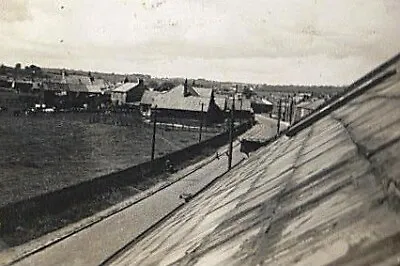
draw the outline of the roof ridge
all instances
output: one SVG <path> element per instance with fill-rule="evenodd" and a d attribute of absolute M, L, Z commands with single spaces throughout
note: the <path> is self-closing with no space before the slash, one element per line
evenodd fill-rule
<path fill-rule="evenodd" d="M 369 72 L 359 79 L 354 82 L 346 88 L 343 92 L 332 98 L 326 102 L 303 119 L 299 121 L 293 125 L 285 132 L 287 136 L 293 136 L 302 130 L 310 126 L 316 122 L 353 99 L 361 95 L 370 89 L 378 85 L 397 73 L 397 69 L 387 70 L 391 67 L 397 64 L 400 60 L 400 52 L 398 54 L 386 61 Z"/>

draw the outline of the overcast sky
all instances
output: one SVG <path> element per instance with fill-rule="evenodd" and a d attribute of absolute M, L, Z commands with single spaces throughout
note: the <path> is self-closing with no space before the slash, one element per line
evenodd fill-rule
<path fill-rule="evenodd" d="M 162 77 L 171 76 L 276 84 L 347 84 L 385 60 L 400 52 L 400 0 L 181 0 L 0 0 L 0 62 L 11 65 L 20 62 L 24 65 L 35 64 L 40 66 L 61 67 L 124 73 L 144 73 Z"/>

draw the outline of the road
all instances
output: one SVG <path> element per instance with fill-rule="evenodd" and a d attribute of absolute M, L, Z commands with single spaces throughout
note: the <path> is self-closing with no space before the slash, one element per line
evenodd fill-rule
<path fill-rule="evenodd" d="M 258 123 L 256 127 L 249 131 L 244 134 L 243 134 L 242 138 L 250 137 L 256 139 L 260 139 L 258 140 L 264 141 L 270 138 L 275 135 L 276 135 L 277 131 L 277 120 L 270 117 L 264 114 L 256 114 L 255 118 Z M 285 129 L 290 125 L 286 122 L 282 122 L 281 120 L 280 131 L 286 130 Z"/>
<path fill-rule="evenodd" d="M 130 207 L 107 218 L 98 223 L 79 232 L 61 241 L 18 262 L 14 265 L 98 265 L 125 245 L 142 233 L 180 205 L 184 204 L 184 200 L 179 197 L 182 194 L 194 194 L 218 177 L 227 171 L 228 157 L 225 155 L 220 155 L 220 159 L 216 159 L 183 179 L 160 191 Z M 245 157 L 239 152 L 239 146 L 235 146 L 233 154 L 233 165 L 236 164 Z"/>
<path fill-rule="evenodd" d="M 219 155 L 219 159 L 216 158 L 209 163 L 180 180 L 131 206 L 104 219 L 66 238 L 32 254 L 17 262 L 13 265 L 40 265 L 44 266 L 49 265 L 99 265 L 121 248 L 129 243 L 177 208 L 185 203 L 185 200 L 179 196 L 185 194 L 195 194 L 200 191 L 218 177 L 227 172 L 228 158 L 224 153 L 227 147 L 223 147 L 218 151 Z M 234 144 L 232 165 L 236 165 L 247 157 L 238 151 L 240 147 L 237 140 Z M 263 129 L 271 127 L 264 124 L 272 122 L 266 120 L 249 130 L 246 134 L 250 136 L 253 134 L 263 134 Z"/>

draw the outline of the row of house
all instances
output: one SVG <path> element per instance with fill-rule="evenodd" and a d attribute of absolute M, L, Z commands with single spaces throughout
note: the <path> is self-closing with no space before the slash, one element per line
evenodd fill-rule
<path fill-rule="evenodd" d="M 140 110 L 143 116 L 149 118 L 155 117 L 152 113 L 156 110 L 157 121 L 167 123 L 190 124 L 197 124 L 201 118 L 207 124 L 220 123 L 224 121 L 233 104 L 233 99 L 222 95 L 216 95 L 212 88 L 202 88 L 189 85 L 186 81 L 183 85 L 179 85 L 166 92 L 149 91 L 145 91 L 140 103 Z M 251 119 L 253 116 L 250 100 L 243 98 L 235 99 L 234 106 L 234 114 L 236 119 Z"/>
<path fill-rule="evenodd" d="M 208 124 L 223 122 L 234 105 L 234 116 L 238 119 L 251 119 L 255 112 L 268 112 L 270 103 L 250 100 L 240 94 L 235 94 L 235 101 L 232 96 L 216 94 L 214 89 L 210 88 L 196 87 L 195 84 L 190 85 L 186 82 L 167 91 L 160 92 L 147 89 L 142 79 L 132 82 L 127 81 L 111 86 L 102 79 L 87 75 L 67 75 L 63 72 L 59 77 L 37 83 L 30 82 L 24 85 L 18 84 L 18 89 L 13 92 L 18 94 L 31 92 L 41 96 L 30 104 L 41 103 L 60 109 L 80 108 L 95 109 L 107 108 L 111 106 L 138 109 L 144 117 L 148 119 L 152 117 L 152 111 L 157 110 L 157 120 L 164 123 L 197 124 L 202 120 Z M 4 84 L 5 88 L 11 84 Z"/>
<path fill-rule="evenodd" d="M 40 102 L 43 96 L 37 89 L 40 85 L 38 82 L 26 81 L 21 80 L 17 81 L 5 78 L 6 79 L 0 79 L 0 108 L 3 110 L 20 110 L 25 109 L 33 105 L 38 102 Z"/>

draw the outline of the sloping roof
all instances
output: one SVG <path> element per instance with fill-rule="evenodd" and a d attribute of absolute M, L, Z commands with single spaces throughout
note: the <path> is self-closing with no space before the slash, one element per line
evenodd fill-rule
<path fill-rule="evenodd" d="M 262 98 L 261 102 L 266 105 L 271 105 L 272 107 L 273 103 L 263 98 Z"/>
<path fill-rule="evenodd" d="M 244 111 L 251 112 L 252 110 L 251 105 L 251 101 L 248 99 L 242 98 L 238 98 L 240 99 L 235 99 L 235 110 L 238 111 Z M 227 100 L 227 108 L 229 111 L 232 107 L 232 101 L 234 101 L 230 98 L 228 99 Z"/>
<path fill-rule="evenodd" d="M 102 79 L 95 79 L 92 83 L 89 77 L 83 76 L 70 75 L 66 76 L 64 81 L 54 82 L 43 82 L 44 90 L 61 91 L 83 92 L 98 93 L 102 93 L 105 88 L 107 87 L 105 81 Z"/>
<path fill-rule="evenodd" d="M 198 96 L 203 97 L 207 97 L 205 98 L 211 97 L 212 91 L 212 89 L 210 88 L 204 88 L 196 87 L 192 87 L 192 89 L 196 92 Z"/>
<path fill-rule="evenodd" d="M 125 83 L 118 86 L 114 89 L 111 91 L 114 92 L 125 93 L 135 88 L 139 85 L 139 82 L 127 82 L 129 83 Z"/>
<path fill-rule="evenodd" d="M 105 88 L 106 87 L 101 86 L 103 85 L 98 84 L 94 84 L 92 85 L 86 85 L 86 88 L 88 92 L 95 93 L 102 93 Z"/>
<path fill-rule="evenodd" d="M 88 90 L 87 85 L 86 85 L 82 83 L 67 83 L 68 89 L 69 91 L 76 92 L 88 92 Z"/>
<path fill-rule="evenodd" d="M 224 96 L 217 96 L 219 97 L 215 97 L 214 100 L 216 104 L 221 110 L 226 111 L 230 110 L 232 106 L 232 99 L 227 97 L 228 96 L 222 97 Z M 251 112 L 252 110 L 251 105 L 251 101 L 248 99 L 242 98 L 238 98 L 240 99 L 235 99 L 235 110 L 238 111 L 244 111 Z"/>
<path fill-rule="evenodd" d="M 220 109 L 221 110 L 225 111 L 225 110 L 227 107 L 227 97 L 216 96 L 214 99 L 215 103 Z"/>
<path fill-rule="evenodd" d="M 318 99 L 314 101 L 308 101 L 300 103 L 295 107 L 300 108 L 311 110 L 315 110 L 319 107 L 324 104 L 325 100 L 323 99 Z"/>
<path fill-rule="evenodd" d="M 205 95 L 203 96 L 190 96 L 184 97 L 183 93 L 184 87 L 182 84 L 168 91 L 160 94 L 155 97 L 153 103 L 152 108 L 155 108 L 157 106 L 158 109 L 183 110 L 188 111 L 201 111 L 203 103 L 203 112 L 207 112 L 211 101 L 212 89 L 208 89 L 202 88 L 199 91 L 198 88 L 192 88 L 200 95 Z"/>
<path fill-rule="evenodd" d="M 44 82 L 43 84 L 44 90 L 53 91 L 69 91 L 69 89 L 68 84 L 56 82 Z"/>
<path fill-rule="evenodd" d="M 400 169 L 398 165 L 400 157 L 400 64 L 398 60 L 393 69 L 377 79 L 369 82 L 369 90 L 347 102 L 328 115 L 322 117 L 292 137 L 284 136 L 253 154 L 246 162 L 220 179 L 202 193 L 196 196 L 162 223 L 152 229 L 114 261 L 114 265 L 369 265 L 398 265 L 400 253 L 400 216 L 394 210 L 400 206 Z"/>
<path fill-rule="evenodd" d="M 160 92 L 154 91 L 150 91 L 146 90 L 143 95 L 141 99 L 141 100 L 140 104 L 145 105 L 152 105 L 153 102 L 155 97 L 158 97 L 156 96 L 162 93 Z"/>
<path fill-rule="evenodd" d="M 67 75 L 63 78 L 65 78 L 64 82 L 68 84 L 79 84 L 90 85 L 91 83 L 90 77 L 89 76 L 77 75 Z"/>

